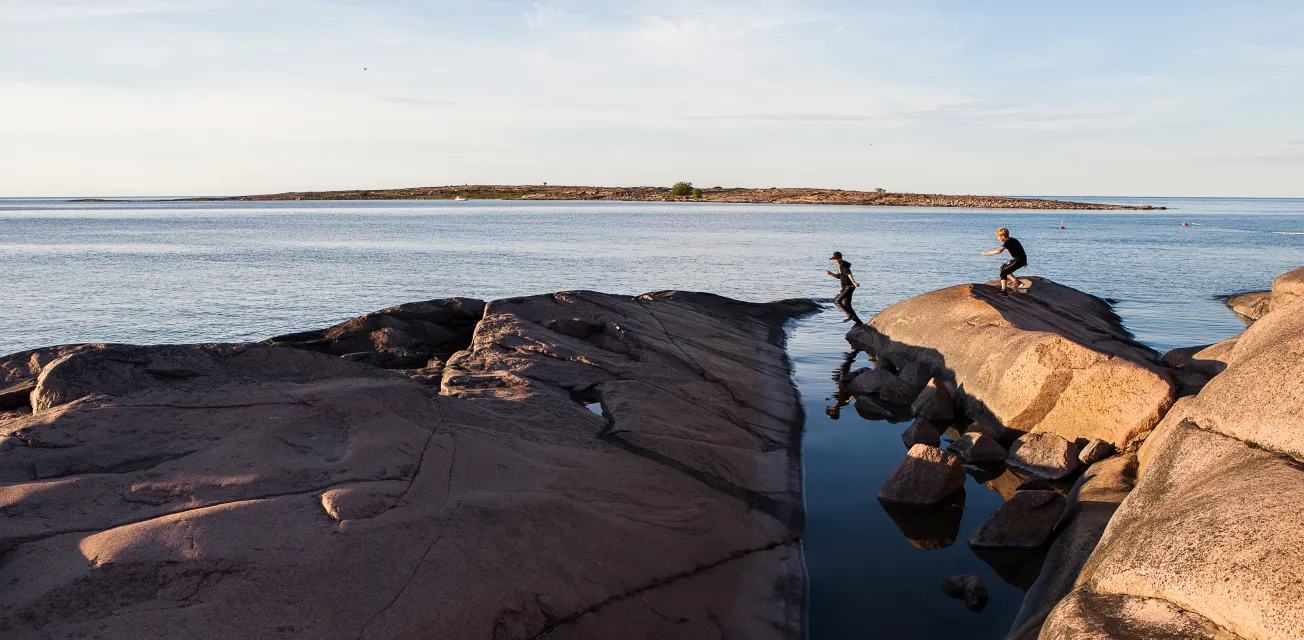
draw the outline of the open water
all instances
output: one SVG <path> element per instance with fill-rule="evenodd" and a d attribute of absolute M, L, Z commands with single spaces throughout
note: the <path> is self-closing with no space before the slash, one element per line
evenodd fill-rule
<path fill-rule="evenodd" d="M 1029 275 L 1040 275 L 1116 301 L 1115 307 L 1135 336 L 1160 351 L 1226 339 L 1244 328 L 1215 295 L 1268 287 L 1275 275 L 1304 264 L 1304 200 L 1100 198 L 1104 201 L 1168 206 L 1169 211 L 1033 211 L 669 203 L 488 202 L 71 203 L 54 200 L 0 200 L 0 354 L 47 345 L 82 342 L 171 343 L 251 340 L 323 326 L 399 302 L 456 296 L 491 298 L 575 289 L 634 294 L 666 289 L 706 290 L 745 300 L 833 296 L 837 283 L 823 274 L 832 250 L 843 251 L 862 284 L 854 303 L 864 319 L 898 300 L 951 284 L 992 279 L 1003 258 L 978 255 L 995 245 L 994 228 L 1008 226 L 1029 252 Z M 919 544 L 919 524 L 894 518 L 874 500 L 879 486 L 904 454 L 899 425 L 861 419 L 849 406 L 836 420 L 825 413 L 836 387 L 830 374 L 848 364 L 842 315 L 834 310 L 793 321 L 788 345 L 807 412 L 805 447 L 810 638 L 1000 638 L 1008 628 L 1037 559 L 979 557 L 963 541 L 1000 503 L 1000 496 L 971 481 L 962 508 L 954 545 Z M 988 606 L 975 614 L 941 594 L 936 581 L 955 573 L 978 573 L 992 591 Z"/>

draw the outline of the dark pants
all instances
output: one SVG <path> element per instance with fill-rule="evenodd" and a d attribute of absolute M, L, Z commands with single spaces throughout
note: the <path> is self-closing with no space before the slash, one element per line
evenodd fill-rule
<path fill-rule="evenodd" d="M 1012 275 L 1016 270 L 1027 266 L 1027 263 L 1023 261 L 1010 260 L 1003 265 L 1000 269 L 1000 278 L 1004 279 L 1008 276 Z"/>
<path fill-rule="evenodd" d="M 851 309 L 852 297 L 856 287 L 854 286 L 848 286 L 841 289 L 840 293 L 833 299 L 834 304 L 848 311 Z"/>

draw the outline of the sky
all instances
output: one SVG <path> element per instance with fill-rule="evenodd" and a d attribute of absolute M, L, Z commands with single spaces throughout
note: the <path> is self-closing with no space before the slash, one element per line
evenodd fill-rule
<path fill-rule="evenodd" d="M 228 195 L 289 191 L 478 184 L 666 185 L 683 179 L 698 186 L 813 187 L 941 193 L 1029 195 L 1304 197 L 1304 2 L 1143 1 L 1139 2 L 666 0 L 615 2 L 252 0 L 0 0 L 0 197 L 63 196 Z"/>

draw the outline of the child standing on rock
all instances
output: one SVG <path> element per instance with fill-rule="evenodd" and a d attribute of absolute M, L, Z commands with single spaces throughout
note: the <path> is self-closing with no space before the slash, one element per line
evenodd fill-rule
<path fill-rule="evenodd" d="M 1010 237 L 1008 229 L 1002 227 L 997 230 L 995 234 L 1002 244 L 999 248 L 982 252 L 982 256 L 996 255 L 1004 251 L 1009 251 L 1011 259 L 1004 264 L 999 271 L 1002 293 L 1007 293 L 1006 279 L 1009 278 L 1012 282 L 1012 287 L 1016 292 L 1020 286 L 1020 280 L 1014 275 L 1015 271 L 1027 266 L 1027 257 L 1023 246 L 1017 239 Z"/>

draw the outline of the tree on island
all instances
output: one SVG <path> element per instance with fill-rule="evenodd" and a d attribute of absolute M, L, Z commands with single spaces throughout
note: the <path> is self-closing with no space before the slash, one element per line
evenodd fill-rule
<path fill-rule="evenodd" d="M 693 191 L 692 183 L 688 182 L 677 182 L 672 186 L 671 191 L 672 196 L 679 197 L 688 197 Z"/>

